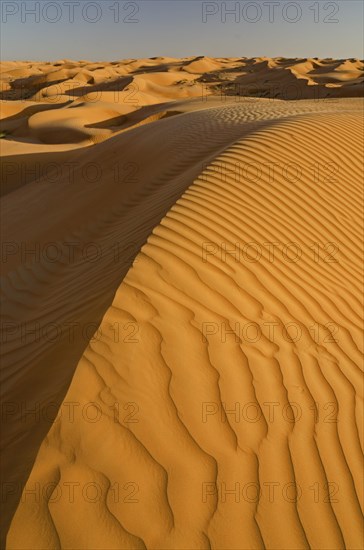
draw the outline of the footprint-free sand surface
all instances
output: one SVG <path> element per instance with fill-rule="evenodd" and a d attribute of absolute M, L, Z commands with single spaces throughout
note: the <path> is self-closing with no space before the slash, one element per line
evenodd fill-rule
<path fill-rule="evenodd" d="M 363 63 L 358 60 L 258 58 L 199 58 L 161 58 L 103 63 L 64 61 L 49 63 L 5 61 L 2 65 L 2 267 L 2 378 L 3 426 L 2 430 L 3 534 L 8 549 L 150 549 L 154 550 L 355 549 L 363 548 L 363 293 Z"/>

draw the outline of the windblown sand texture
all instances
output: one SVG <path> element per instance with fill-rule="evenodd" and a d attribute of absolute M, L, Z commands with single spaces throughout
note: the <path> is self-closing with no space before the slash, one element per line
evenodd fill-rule
<path fill-rule="evenodd" d="M 2 444 L 2 480 L 5 484 L 4 534 L 7 549 L 149 549 L 153 550 L 356 549 L 363 548 L 363 305 L 362 294 L 363 238 L 363 63 L 358 60 L 258 58 L 196 58 L 160 58 L 103 63 L 63 60 L 55 63 L 9 62 L 2 63 L 2 185 L 3 296 L 2 397 L 5 404 Z"/>

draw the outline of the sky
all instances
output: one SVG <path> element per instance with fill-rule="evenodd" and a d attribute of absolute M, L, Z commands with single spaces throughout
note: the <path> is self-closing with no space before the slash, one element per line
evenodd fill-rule
<path fill-rule="evenodd" d="M 163 56 L 180 57 L 204 55 L 214 57 L 252 57 L 261 56 L 304 57 L 363 58 L 363 0 L 298 0 L 294 2 L 283 0 L 204 1 L 196 0 L 100 0 L 96 1 L 80 0 L 10 0 L 1 0 L 1 59 L 6 60 L 35 60 L 52 61 L 64 59 L 102 61 Z"/>

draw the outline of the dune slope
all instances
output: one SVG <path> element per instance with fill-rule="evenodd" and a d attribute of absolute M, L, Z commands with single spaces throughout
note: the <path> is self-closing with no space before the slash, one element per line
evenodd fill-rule
<path fill-rule="evenodd" d="M 233 98 L 227 103 L 216 100 L 201 107 L 193 101 L 173 103 L 173 110 L 181 113 L 126 132 L 82 152 L 72 187 L 65 177 L 55 185 L 35 181 L 4 197 L 10 236 L 16 243 L 93 242 L 107 251 L 114 242 L 134 243 L 122 267 L 116 266 L 110 251 L 91 265 L 80 255 L 74 263 L 41 261 L 23 268 L 19 251 L 9 256 L 6 291 L 7 320 L 35 322 L 103 321 L 89 343 L 78 335 L 68 350 L 65 338 L 56 344 L 46 339 L 21 347 L 19 334 L 8 334 L 6 353 L 7 392 L 14 401 L 34 399 L 49 416 L 30 431 L 15 414 L 8 436 L 8 449 L 13 451 L 26 440 L 28 479 L 22 462 L 8 460 L 8 478 L 26 483 L 6 540 L 8 549 L 79 548 L 221 549 L 270 548 L 358 549 L 362 544 L 362 456 L 363 442 L 362 373 L 362 240 L 358 229 L 362 223 L 363 124 L 361 100 L 284 102 L 265 100 L 243 105 Z M 121 152 L 140 169 L 135 186 L 115 184 L 111 162 Z M 90 156 L 107 168 L 100 183 L 83 188 L 80 175 Z M 26 391 L 32 376 L 43 386 L 32 399 Z M 71 210 L 54 216 L 56 205 L 73 199 Z M 48 210 L 39 220 L 39 199 L 44 193 Z M 198 58 L 191 70 L 206 69 Z M 30 232 L 26 236 L 19 224 L 19 217 Z M 14 494 L 12 503 L 16 506 L 21 494 Z"/>

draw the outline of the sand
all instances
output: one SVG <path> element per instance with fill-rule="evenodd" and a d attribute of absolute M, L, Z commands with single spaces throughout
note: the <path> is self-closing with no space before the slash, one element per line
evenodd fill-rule
<path fill-rule="evenodd" d="M 363 422 L 362 219 L 363 133 L 362 64 L 359 60 L 277 59 L 216 59 L 199 57 L 182 59 L 163 58 L 102 63 L 63 61 L 55 63 L 3 62 L 2 138 L 3 297 L 2 396 L 4 403 L 2 467 L 5 536 L 7 549 L 256 549 L 360 549 L 363 545 Z"/>

